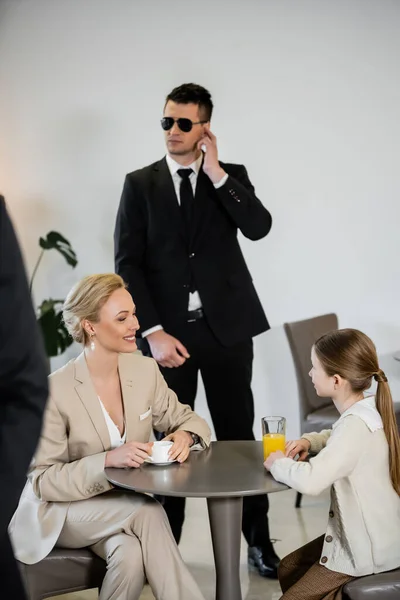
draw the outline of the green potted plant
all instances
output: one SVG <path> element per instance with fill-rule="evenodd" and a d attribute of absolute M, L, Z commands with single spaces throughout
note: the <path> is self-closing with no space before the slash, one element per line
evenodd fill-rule
<path fill-rule="evenodd" d="M 62 354 L 73 342 L 66 328 L 62 319 L 62 306 L 65 300 L 48 298 L 50 299 L 43 300 L 38 309 L 38 322 L 42 331 L 46 352 L 49 358 Z M 34 269 L 30 283 L 30 290 L 32 291 L 33 282 L 39 266 L 45 251 L 54 249 L 58 251 L 64 258 L 69 265 L 74 268 L 77 264 L 76 254 L 69 241 L 56 231 L 50 231 L 45 238 L 39 238 L 39 245 L 42 249 Z"/>

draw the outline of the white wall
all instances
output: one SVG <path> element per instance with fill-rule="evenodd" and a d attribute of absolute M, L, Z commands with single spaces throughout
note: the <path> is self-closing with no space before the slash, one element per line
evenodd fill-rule
<path fill-rule="evenodd" d="M 271 235 L 256 244 L 243 239 L 243 248 L 273 330 L 257 338 L 254 382 L 257 434 L 259 417 L 271 411 L 289 416 L 289 435 L 297 432 L 296 385 L 287 345 L 280 325 L 284 322 L 336 310 L 343 326 L 359 327 L 374 338 L 380 352 L 386 355 L 400 348 L 400 279 L 399 226 L 400 86 L 398 72 L 400 49 L 400 3 L 393 0 L 246 0 L 240 1 L 140 0 L 1 0 L 0 11 L 0 186 L 8 201 L 31 271 L 38 253 L 37 238 L 51 229 L 59 230 L 72 241 L 80 260 L 76 271 L 71 271 L 58 255 L 46 256 L 34 290 L 38 302 L 47 295 L 63 297 L 73 282 L 86 273 L 113 270 L 112 230 L 124 174 L 160 158 L 164 151 L 159 121 L 165 96 L 175 85 L 192 80 L 211 89 L 216 106 L 213 128 L 218 136 L 221 159 L 245 163 L 260 197 L 275 217 Z M 198 407 L 205 412 L 203 395 Z"/>

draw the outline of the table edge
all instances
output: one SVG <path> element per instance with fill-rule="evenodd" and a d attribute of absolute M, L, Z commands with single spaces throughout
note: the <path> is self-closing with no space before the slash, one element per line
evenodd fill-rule
<path fill-rule="evenodd" d="M 285 484 L 279 482 L 275 482 L 280 488 L 268 491 L 264 490 L 256 490 L 236 491 L 228 493 L 215 492 L 193 493 L 183 493 L 179 492 L 169 493 L 165 491 L 155 491 L 154 489 L 136 488 L 123 484 L 115 480 L 108 476 L 105 469 L 105 476 L 110 483 L 116 487 L 128 490 L 133 492 L 154 494 L 166 496 L 192 498 L 218 498 L 243 497 L 261 495 L 285 491 L 291 488 Z"/>

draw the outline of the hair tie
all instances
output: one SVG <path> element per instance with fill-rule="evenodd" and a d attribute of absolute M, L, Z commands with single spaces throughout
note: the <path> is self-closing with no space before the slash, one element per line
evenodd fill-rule
<path fill-rule="evenodd" d="M 386 376 L 383 370 L 379 369 L 374 375 L 374 379 L 379 383 L 386 382 L 388 381 Z"/>

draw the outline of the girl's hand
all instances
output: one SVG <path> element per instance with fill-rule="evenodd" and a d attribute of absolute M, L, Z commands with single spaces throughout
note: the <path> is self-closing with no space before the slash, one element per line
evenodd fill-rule
<path fill-rule="evenodd" d="M 285 457 L 285 455 L 282 451 L 278 451 L 272 452 L 268 457 L 264 463 L 264 467 L 269 471 L 271 470 L 272 466 L 276 460 L 280 459 Z"/>
<path fill-rule="evenodd" d="M 299 454 L 298 461 L 305 461 L 308 455 L 311 443 L 309 441 L 303 438 L 293 441 L 287 441 L 285 448 L 285 456 L 292 458 Z"/>

